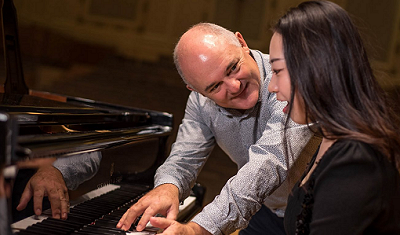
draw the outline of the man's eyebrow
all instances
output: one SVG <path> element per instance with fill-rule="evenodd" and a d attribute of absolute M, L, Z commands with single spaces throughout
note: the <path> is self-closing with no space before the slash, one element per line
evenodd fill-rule
<path fill-rule="evenodd" d="M 205 92 L 209 92 L 207 91 L 212 88 L 216 83 L 214 81 L 213 83 L 207 86 L 204 90 Z"/>
<path fill-rule="evenodd" d="M 231 61 L 228 65 L 225 71 L 226 72 L 228 72 L 234 64 L 238 63 L 237 60 L 233 60 L 235 61 Z"/>
<path fill-rule="evenodd" d="M 276 61 L 281 60 L 285 60 L 282 58 L 272 58 L 274 59 L 270 59 L 270 64 L 274 63 Z"/>
<path fill-rule="evenodd" d="M 228 72 L 232 67 L 234 65 L 238 63 L 237 60 L 233 60 L 235 61 L 231 61 L 228 65 L 225 70 L 225 72 Z M 214 86 L 215 86 L 216 83 L 215 82 L 207 86 L 204 90 L 206 92 Z"/>

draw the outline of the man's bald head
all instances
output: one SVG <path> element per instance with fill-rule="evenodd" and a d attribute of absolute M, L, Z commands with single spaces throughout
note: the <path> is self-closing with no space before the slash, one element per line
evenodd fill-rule
<path fill-rule="evenodd" d="M 173 56 L 176 67 L 178 72 L 182 78 L 187 85 L 188 83 L 186 76 L 182 70 L 182 62 L 190 57 L 190 55 L 198 55 L 198 59 L 202 59 L 200 50 L 222 50 L 224 46 L 229 45 L 233 45 L 238 47 L 242 46 L 238 39 L 233 32 L 215 24 L 209 23 L 200 23 L 193 26 L 183 34 L 175 47 Z"/>

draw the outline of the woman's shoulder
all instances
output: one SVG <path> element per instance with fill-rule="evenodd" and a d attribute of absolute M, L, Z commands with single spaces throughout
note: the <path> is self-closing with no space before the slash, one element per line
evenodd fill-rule
<path fill-rule="evenodd" d="M 354 175 L 363 175 L 364 179 L 370 178 L 376 180 L 378 182 L 392 177 L 399 178 L 399 174 L 395 166 L 390 162 L 388 157 L 383 154 L 372 145 L 361 141 L 355 140 L 343 139 L 335 142 L 327 151 L 319 163 L 320 169 L 316 169 L 319 173 L 316 175 L 332 175 L 338 175 L 333 172 L 339 172 L 340 174 L 349 176 Z"/>
<path fill-rule="evenodd" d="M 381 161 L 384 155 L 372 145 L 358 140 L 346 139 L 339 139 L 330 147 L 323 158 L 331 159 L 329 160 L 332 161 L 373 161 L 371 162 L 377 161 Z"/>

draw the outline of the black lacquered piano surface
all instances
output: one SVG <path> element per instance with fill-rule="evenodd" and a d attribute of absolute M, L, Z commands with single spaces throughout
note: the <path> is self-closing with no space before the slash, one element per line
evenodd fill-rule
<path fill-rule="evenodd" d="M 30 95 L 15 95 L 11 96 L 5 93 L 0 93 L 0 111 L 8 113 L 17 120 L 19 127 L 18 142 L 20 147 L 28 148 L 31 152 L 29 153 L 31 158 L 40 157 L 47 157 L 52 154 L 56 155 L 65 154 L 72 151 L 84 151 L 89 149 L 102 148 L 106 148 L 131 142 L 139 139 L 143 139 L 150 135 L 169 135 L 172 127 L 172 115 L 167 113 L 126 107 L 98 102 L 91 100 L 74 97 L 68 97 L 44 92 L 30 91 Z M 50 143 L 54 143 L 53 147 Z"/>

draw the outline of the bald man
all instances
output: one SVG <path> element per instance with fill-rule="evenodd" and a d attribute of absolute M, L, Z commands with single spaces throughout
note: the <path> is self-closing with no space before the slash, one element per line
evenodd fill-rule
<path fill-rule="evenodd" d="M 167 160 L 157 171 L 155 178 L 155 188 L 142 198 L 123 215 L 117 226 L 125 230 L 143 213 L 136 230 L 142 231 L 149 220 L 153 226 L 165 229 L 163 234 L 228 234 L 241 228 L 240 234 L 285 234 L 283 227 L 283 218 L 287 197 L 296 179 L 286 180 L 295 177 L 299 177 L 298 172 L 303 172 L 306 163 L 311 156 L 307 154 L 299 155 L 312 136 L 306 127 L 292 123 L 286 134 L 291 144 L 289 153 L 295 153 L 286 157 L 283 130 L 286 119 L 283 112 L 284 106 L 267 89 L 271 76 L 269 56 L 258 51 L 249 49 L 242 35 L 238 32 L 234 33 L 218 25 L 207 23 L 201 23 L 194 26 L 184 33 L 175 47 L 174 60 L 178 71 L 191 93 L 186 106 L 185 115 L 179 128 L 178 135 Z M 187 224 L 180 224 L 173 220 L 177 218 L 179 202 L 187 197 L 201 169 L 216 143 L 238 166 L 238 173 L 228 180 L 218 196 Z M 154 218 L 157 213 L 164 215 L 167 218 Z M 309 150 L 312 154 L 316 144 Z M 294 166 L 288 172 L 288 166 Z"/>

